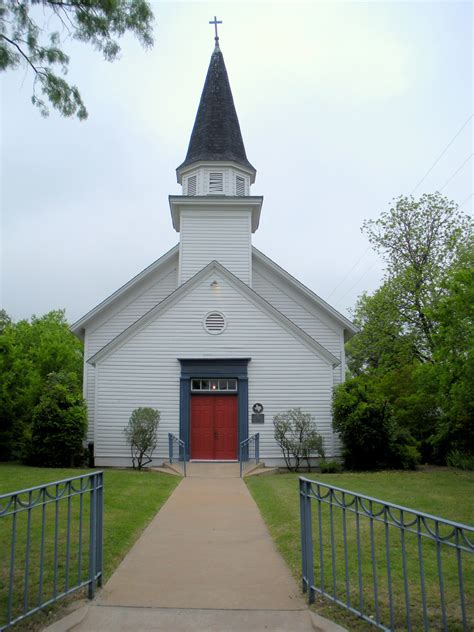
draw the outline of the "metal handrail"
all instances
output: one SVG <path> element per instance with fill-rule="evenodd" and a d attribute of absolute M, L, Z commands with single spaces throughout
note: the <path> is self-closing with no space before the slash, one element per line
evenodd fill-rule
<path fill-rule="evenodd" d="M 464 579 L 467 574 L 463 569 L 463 557 L 474 553 L 474 527 L 316 481 L 299 477 L 303 591 L 308 593 L 308 601 L 313 603 L 316 591 L 382 630 L 429 630 L 434 618 L 445 631 L 458 624 L 464 630 L 468 630 L 467 596 L 464 589 Z M 449 551 L 457 573 L 451 573 L 450 582 L 457 575 L 457 587 L 446 590 L 443 566 Z M 436 568 L 438 588 L 433 592 L 428 589 L 425 571 L 427 567 Z M 411 599 L 415 585 L 421 599 L 421 608 L 415 606 L 416 600 Z M 404 621 L 396 611 L 395 604 L 404 602 Z M 317 536 L 317 554 L 313 555 L 313 534 Z M 312 504 L 316 504 L 315 523 L 313 528 Z M 454 593 L 459 596 L 458 601 L 452 602 Z M 386 601 L 380 599 L 380 594 L 386 595 Z M 342 578 L 338 579 L 338 567 Z M 356 566 L 349 564 L 350 559 Z M 317 569 L 315 581 L 315 564 Z"/>
<path fill-rule="evenodd" d="M 10 534 L 7 545 L 10 550 L 9 577 L 6 583 L 6 613 L 0 612 L 0 631 L 6 630 L 16 623 L 87 585 L 89 598 L 93 599 L 97 585 L 102 586 L 103 552 L 103 472 L 98 471 L 20 490 L 0 495 L 0 521 L 10 521 L 1 532 Z M 50 557 L 52 564 L 52 568 L 47 564 Z M 48 522 L 48 517 L 53 518 L 52 524 Z"/>
<path fill-rule="evenodd" d="M 240 442 L 239 453 L 240 473 L 240 477 L 242 477 L 244 472 L 244 463 L 249 461 L 254 460 L 256 465 L 260 462 L 259 451 L 259 445 L 260 433 L 256 433 L 250 436 L 246 439 Z M 254 455 L 253 459 L 250 454 L 252 446 L 254 450 Z"/>
<path fill-rule="evenodd" d="M 186 478 L 186 449 L 185 442 L 181 439 L 172 433 L 168 433 L 169 460 L 171 465 L 175 459 L 174 454 L 174 447 L 176 443 L 178 450 L 178 461 L 182 461 L 183 465 L 183 474 Z"/>

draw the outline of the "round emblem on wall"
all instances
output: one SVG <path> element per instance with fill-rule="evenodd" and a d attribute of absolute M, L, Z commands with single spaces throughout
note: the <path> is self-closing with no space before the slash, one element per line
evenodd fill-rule
<path fill-rule="evenodd" d="M 258 414 L 262 413 L 264 408 L 262 404 L 260 403 L 255 403 L 252 408 L 253 412 L 257 414 Z"/>

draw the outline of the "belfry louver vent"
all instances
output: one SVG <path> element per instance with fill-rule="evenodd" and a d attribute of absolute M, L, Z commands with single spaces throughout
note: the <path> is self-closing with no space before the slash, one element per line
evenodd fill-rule
<path fill-rule="evenodd" d="M 215 172 L 211 172 L 209 178 L 209 193 L 223 193 L 223 173 Z"/>
<path fill-rule="evenodd" d="M 244 196 L 245 194 L 245 180 L 244 178 L 240 176 L 236 176 L 236 195 L 239 196 Z"/>
<path fill-rule="evenodd" d="M 194 175 L 193 176 L 189 176 L 187 180 L 187 195 L 190 196 L 194 196 L 196 195 L 197 187 L 197 177 L 198 176 Z"/>
<path fill-rule="evenodd" d="M 223 332 L 226 326 L 226 322 L 225 318 L 223 314 L 219 312 L 211 312 L 206 315 L 204 322 L 204 326 L 207 332 L 211 334 L 219 334 Z"/>

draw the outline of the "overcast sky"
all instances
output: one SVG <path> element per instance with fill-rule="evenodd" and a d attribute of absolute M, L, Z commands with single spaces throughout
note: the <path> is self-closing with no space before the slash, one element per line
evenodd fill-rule
<path fill-rule="evenodd" d="M 181 193 L 174 170 L 184 159 L 213 46 L 213 27 L 207 23 L 216 14 L 222 21 L 220 39 L 249 160 L 257 168 L 257 179 L 251 193 L 264 196 L 261 223 L 252 243 L 344 314 L 364 290 L 373 291 L 380 282 L 383 267 L 359 230 L 365 218 L 376 218 L 396 196 L 411 192 L 472 113 L 473 8 L 471 2 L 399 2 L 341 3 L 335 1 L 306 3 L 154 3 L 156 47 L 145 52 L 131 37 L 123 40 L 121 59 L 110 65 L 86 45 L 67 41 L 66 47 L 71 56 L 69 80 L 78 85 L 91 115 L 82 123 L 53 114 L 44 120 L 30 103 L 32 76 L 23 70 L 4 74 L 2 81 L 2 251 L 1 304 L 16 319 L 64 307 L 71 323 L 176 244 L 179 237 L 171 225 L 167 195 Z M 439 190 L 458 202 L 466 213 L 473 212 L 472 117 L 414 194 Z"/>

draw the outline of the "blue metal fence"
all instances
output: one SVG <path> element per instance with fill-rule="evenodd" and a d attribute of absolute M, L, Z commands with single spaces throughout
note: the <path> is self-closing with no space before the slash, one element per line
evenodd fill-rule
<path fill-rule="evenodd" d="M 259 443 L 260 433 L 257 433 L 240 442 L 239 454 L 240 470 L 240 478 L 245 474 L 246 464 L 258 464 L 260 459 L 259 456 Z"/>
<path fill-rule="evenodd" d="M 185 442 L 172 433 L 168 433 L 169 460 L 170 464 L 175 463 L 181 463 L 183 471 L 183 476 L 186 477 L 186 449 Z"/>
<path fill-rule="evenodd" d="M 0 603 L 0 631 L 6 630 L 15 623 L 81 588 L 88 587 L 88 598 L 93 598 L 96 587 L 102 584 L 103 554 L 103 472 L 95 472 L 6 494 L 0 495 Z"/>
<path fill-rule="evenodd" d="M 474 622 L 474 528 L 319 482 L 300 477 L 300 503 L 303 591 L 307 593 L 309 603 L 314 601 L 316 592 L 323 595 L 382 630 L 417 630 L 469 631 Z"/>

